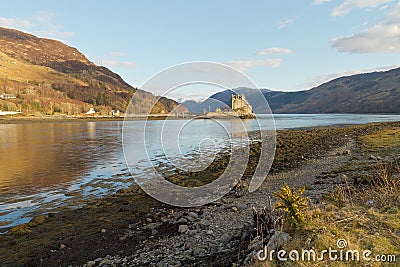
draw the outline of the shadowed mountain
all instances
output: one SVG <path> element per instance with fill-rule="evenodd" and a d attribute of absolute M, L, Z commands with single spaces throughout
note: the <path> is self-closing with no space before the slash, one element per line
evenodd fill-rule
<path fill-rule="evenodd" d="M 400 113 L 400 68 L 382 72 L 366 73 L 338 78 L 311 89 L 297 92 L 284 92 L 261 89 L 261 91 L 267 101 L 273 113 L 380 113 Z M 202 103 L 197 103 L 193 101 L 187 101 L 183 103 L 191 112 L 197 112 L 210 106 L 212 111 L 224 104 L 229 106 L 233 91 L 227 90 L 213 95 Z M 254 112 L 259 114 L 266 113 L 265 109 L 260 109 L 260 100 L 254 89 L 244 88 L 239 88 L 234 90 L 239 94 L 244 94 L 249 103 L 253 106 Z"/>

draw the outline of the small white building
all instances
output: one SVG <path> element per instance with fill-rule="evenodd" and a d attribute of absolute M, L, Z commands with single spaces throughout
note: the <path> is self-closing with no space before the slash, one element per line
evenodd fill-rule
<path fill-rule="evenodd" d="M 87 112 L 86 113 L 87 115 L 91 115 L 96 113 L 94 109 L 95 108 L 89 108 L 91 109 Z"/>
<path fill-rule="evenodd" d="M 16 99 L 17 97 L 15 95 L 11 94 L 1 93 L 0 96 L 0 98 L 4 100 L 11 99 Z"/>
<path fill-rule="evenodd" d="M 111 113 L 112 116 L 119 117 L 121 114 L 122 113 L 118 110 L 112 110 Z"/>

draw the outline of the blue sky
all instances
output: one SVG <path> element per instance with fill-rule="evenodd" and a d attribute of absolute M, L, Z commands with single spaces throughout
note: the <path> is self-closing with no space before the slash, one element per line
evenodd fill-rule
<path fill-rule="evenodd" d="M 152 75 L 163 69 L 176 64 L 193 61 L 214 61 L 230 65 L 244 72 L 260 87 L 286 91 L 308 89 L 323 82 L 339 76 L 377 70 L 384 70 L 400 66 L 400 1 L 382 0 L 318 0 L 242 1 L 117 1 L 27 1 L 3 1 L 0 11 L 0 26 L 19 29 L 39 36 L 61 40 L 77 48 L 97 64 L 102 64 L 118 73 L 133 86 L 138 86 Z"/>

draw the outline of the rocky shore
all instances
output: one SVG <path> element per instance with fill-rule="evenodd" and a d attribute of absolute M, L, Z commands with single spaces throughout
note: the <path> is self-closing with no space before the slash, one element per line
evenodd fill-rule
<path fill-rule="evenodd" d="M 218 201 L 198 208 L 177 208 L 160 203 L 148 196 L 138 187 L 134 185 L 105 198 L 90 200 L 84 207 L 53 214 L 38 215 L 27 224 L 14 227 L 7 233 L 0 236 L 0 266 L 203 266 L 242 266 L 251 261 L 251 256 L 260 246 L 254 240 L 253 209 L 258 210 L 268 205 L 268 197 L 280 188 L 284 182 L 296 187 L 306 186 L 306 194 L 310 199 L 311 205 L 318 203 L 321 197 L 350 176 L 354 179 L 363 179 L 361 171 L 354 172 L 354 168 L 342 169 L 350 164 L 362 166 L 385 159 L 388 154 L 369 154 L 362 151 L 363 143 L 360 138 L 368 134 L 378 133 L 386 129 L 400 129 L 400 123 L 379 123 L 363 125 L 278 131 L 276 156 L 270 173 L 261 188 L 251 194 L 246 187 L 258 161 L 259 145 L 255 142 L 251 147 L 249 163 L 242 180 L 233 191 Z M 209 182 L 216 178 L 229 158 L 222 156 L 206 169 L 195 175 L 188 173 L 178 173 L 168 179 L 174 182 L 188 186 L 198 186 Z M 398 150 L 394 155 L 400 157 Z"/>

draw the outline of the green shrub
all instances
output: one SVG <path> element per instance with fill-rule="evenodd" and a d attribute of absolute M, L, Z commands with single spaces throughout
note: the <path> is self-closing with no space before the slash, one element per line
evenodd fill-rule
<path fill-rule="evenodd" d="M 305 191 L 305 187 L 301 188 L 296 192 L 294 188 L 289 187 L 285 182 L 284 185 L 280 188 L 280 192 L 273 192 L 274 195 L 278 197 L 281 200 L 275 204 L 275 209 L 282 209 L 285 213 L 286 217 L 291 225 L 297 228 L 303 224 L 304 224 L 306 215 L 305 216 L 305 211 L 308 207 L 307 203 L 308 199 L 307 197 L 303 197 L 302 195 Z"/>

